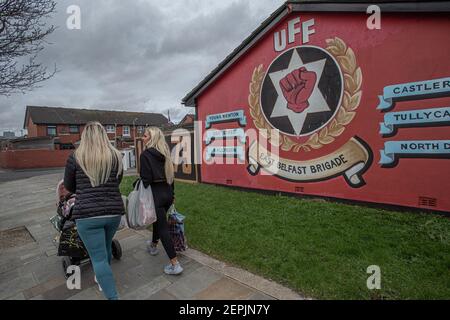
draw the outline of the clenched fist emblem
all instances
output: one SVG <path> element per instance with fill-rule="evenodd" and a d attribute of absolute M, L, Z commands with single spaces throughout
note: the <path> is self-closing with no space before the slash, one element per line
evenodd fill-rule
<path fill-rule="evenodd" d="M 290 73 L 280 80 L 280 84 L 283 94 L 285 98 L 288 103 L 288 108 L 297 113 L 303 112 L 309 105 L 308 99 L 309 99 L 314 89 L 316 83 L 317 77 L 316 73 L 308 70 L 304 67 L 299 68 Z"/>

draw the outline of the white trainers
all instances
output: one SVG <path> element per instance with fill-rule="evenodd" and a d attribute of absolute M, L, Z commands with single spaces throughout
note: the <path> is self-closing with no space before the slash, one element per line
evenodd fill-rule
<path fill-rule="evenodd" d="M 94 280 L 97 285 L 98 283 L 98 287 L 99 291 L 102 291 L 102 289 L 100 285 L 97 280 L 96 276 L 94 276 Z"/>
<path fill-rule="evenodd" d="M 179 262 L 174 265 L 171 264 L 171 263 L 164 268 L 164 272 L 169 275 L 177 275 L 182 273 L 183 272 L 183 268 L 181 266 Z"/>
<path fill-rule="evenodd" d="M 147 241 L 147 250 L 150 255 L 155 256 L 159 253 L 159 251 L 156 246 L 155 247 L 153 243 L 151 242 L 153 241 Z"/>

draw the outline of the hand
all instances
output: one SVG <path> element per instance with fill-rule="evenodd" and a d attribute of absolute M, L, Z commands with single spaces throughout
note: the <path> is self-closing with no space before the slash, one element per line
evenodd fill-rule
<path fill-rule="evenodd" d="M 309 99 L 313 91 L 317 78 L 316 73 L 311 71 L 307 71 L 306 67 L 302 67 L 302 68 L 295 70 L 280 80 L 280 86 L 282 90 L 284 96 L 288 103 L 288 108 L 297 113 L 303 112 L 309 105 L 308 99 Z"/>

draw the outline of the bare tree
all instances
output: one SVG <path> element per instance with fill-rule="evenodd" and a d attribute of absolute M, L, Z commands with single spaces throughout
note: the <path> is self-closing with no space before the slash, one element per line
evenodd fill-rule
<path fill-rule="evenodd" d="M 46 68 L 36 61 L 38 53 L 44 49 L 45 38 L 55 30 L 54 25 L 46 26 L 43 20 L 48 17 L 55 11 L 56 3 L 52 0 L 0 0 L 0 95 L 9 95 L 13 93 L 30 91 L 36 87 L 38 83 L 42 82 L 52 77 L 56 71 L 56 67 L 52 72 L 48 72 Z"/>

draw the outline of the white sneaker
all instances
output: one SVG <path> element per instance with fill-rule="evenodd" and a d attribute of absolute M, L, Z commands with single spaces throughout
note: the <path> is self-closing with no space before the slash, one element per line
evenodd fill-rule
<path fill-rule="evenodd" d="M 155 256 L 159 253 L 159 251 L 156 246 L 153 245 L 152 241 L 147 241 L 147 250 L 150 255 Z"/>
<path fill-rule="evenodd" d="M 94 280 L 97 285 L 98 283 L 98 287 L 99 291 L 102 291 L 102 289 L 100 285 L 97 280 L 96 276 L 94 276 Z"/>
<path fill-rule="evenodd" d="M 164 272 L 169 275 L 177 275 L 182 273 L 183 272 L 183 268 L 181 266 L 179 262 L 178 262 L 174 265 L 171 264 L 171 263 L 164 268 Z"/>

